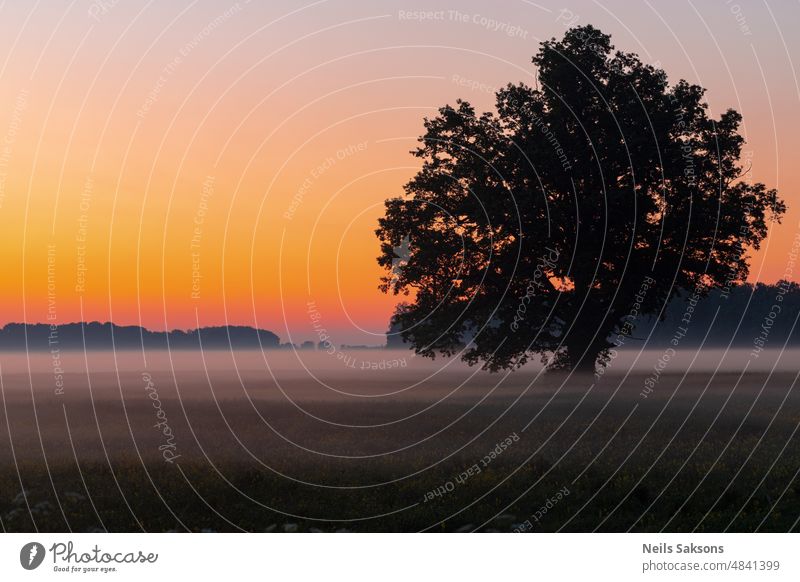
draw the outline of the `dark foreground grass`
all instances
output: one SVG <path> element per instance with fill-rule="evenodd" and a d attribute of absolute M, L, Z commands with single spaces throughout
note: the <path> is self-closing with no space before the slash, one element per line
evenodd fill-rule
<path fill-rule="evenodd" d="M 628 468 L 611 477 L 608 471 L 590 469 L 573 485 L 571 471 L 534 462 L 519 468 L 500 463 L 433 501 L 422 502 L 420 491 L 435 490 L 442 482 L 430 474 L 383 487 L 354 491 L 328 490 L 299 485 L 266 472 L 240 467 L 223 467 L 227 483 L 205 465 L 193 462 L 177 468 L 156 464 L 145 467 L 130 461 L 117 463 L 113 475 L 107 465 L 89 464 L 82 467 L 83 477 L 59 466 L 51 475 L 58 495 L 57 499 L 47 474 L 39 468 L 20 467 L 26 487 L 23 497 L 13 467 L 5 467 L 0 484 L 4 496 L 0 511 L 4 531 L 317 531 L 513 531 L 517 529 L 536 532 L 567 531 L 796 531 L 800 498 L 793 483 L 794 473 L 786 468 L 773 469 L 768 484 L 760 484 L 762 467 L 755 465 L 731 483 L 729 471 L 714 472 L 692 496 L 693 487 L 707 474 L 703 465 L 694 467 L 664 491 L 663 487 L 673 475 L 661 468 L 637 486 L 638 473 Z M 380 516 L 351 522 L 342 516 Z"/>

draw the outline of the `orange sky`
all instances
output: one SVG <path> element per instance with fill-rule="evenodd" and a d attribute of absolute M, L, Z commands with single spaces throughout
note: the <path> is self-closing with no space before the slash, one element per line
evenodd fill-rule
<path fill-rule="evenodd" d="M 158 329 L 230 323 L 262 326 L 296 342 L 313 337 L 305 304 L 314 299 L 325 323 L 340 342 L 380 343 L 395 300 L 378 292 L 377 241 L 373 234 L 384 198 L 397 195 L 418 164 L 408 153 L 422 129 L 422 117 L 461 96 L 485 110 L 493 104 L 491 88 L 517 81 L 535 82 L 530 61 L 540 39 L 563 34 L 567 22 L 592 23 L 613 35 L 617 47 L 638 52 L 645 61 L 661 63 L 673 80 L 682 77 L 705 86 L 713 113 L 730 106 L 743 112 L 753 179 L 779 188 L 791 210 L 753 261 L 753 280 L 774 281 L 785 272 L 790 244 L 800 223 L 797 111 L 800 98 L 792 57 L 800 54 L 800 41 L 791 28 L 800 16 L 800 5 L 774 2 L 655 2 L 634 6 L 628 2 L 531 3 L 517 0 L 494 4 L 483 2 L 269 2 L 268 6 L 247 2 L 51 2 L 37 6 L 18 0 L 0 8 L 0 79 L 0 224 L 5 275 L 0 282 L 0 321 L 41 321 L 108 320 Z M 423 9 L 434 13 L 424 22 L 409 13 Z M 48 287 L 48 244 L 53 248 Z"/>

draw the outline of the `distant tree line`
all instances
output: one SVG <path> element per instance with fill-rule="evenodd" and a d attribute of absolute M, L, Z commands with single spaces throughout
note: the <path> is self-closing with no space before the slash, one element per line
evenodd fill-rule
<path fill-rule="evenodd" d="M 647 340 L 647 344 L 666 345 L 679 335 L 678 345 L 702 345 L 748 347 L 755 349 L 780 348 L 785 344 L 800 345 L 800 330 L 797 325 L 800 312 L 800 285 L 785 280 L 772 285 L 758 283 L 735 286 L 728 292 L 718 289 L 711 290 L 706 298 L 693 302 L 690 294 L 674 299 L 667 307 L 662 322 L 653 317 L 641 318 L 636 324 L 631 335 L 632 345 L 638 340 Z M 685 328 L 685 336 L 681 333 Z"/>
<path fill-rule="evenodd" d="M 251 349 L 255 348 L 276 349 L 283 347 L 277 335 L 269 331 L 245 326 L 226 326 L 206 327 L 195 330 L 152 331 L 139 326 L 122 326 L 110 323 L 88 322 L 87 323 L 41 324 L 10 323 L 0 329 L 0 351 L 37 351 L 84 350 L 167 349 L 178 350 L 213 349 Z"/>
<path fill-rule="evenodd" d="M 704 299 L 685 293 L 673 299 L 664 309 L 662 318 L 657 314 L 632 318 L 629 335 L 612 335 L 607 338 L 609 343 L 621 349 L 649 347 L 672 346 L 676 348 L 703 346 L 748 348 L 758 351 L 800 345 L 800 284 L 788 281 L 780 281 L 774 284 L 741 284 L 726 290 L 714 288 Z M 403 341 L 397 319 L 393 317 L 387 335 L 387 348 L 409 348 L 409 344 Z M 462 345 L 466 345 L 470 338 L 465 337 Z"/>

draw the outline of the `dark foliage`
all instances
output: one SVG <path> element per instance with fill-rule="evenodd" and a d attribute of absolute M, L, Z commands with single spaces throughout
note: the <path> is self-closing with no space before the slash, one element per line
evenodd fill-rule
<path fill-rule="evenodd" d="M 404 337 L 422 355 L 462 353 L 465 360 L 495 370 L 521 365 L 534 354 L 548 359 L 553 367 L 592 369 L 607 358 L 611 336 L 629 333 L 631 314 L 661 317 L 671 299 L 681 294 L 707 295 L 710 290 L 743 282 L 748 274 L 748 249 L 758 249 L 772 220 L 778 220 L 786 209 L 775 190 L 747 180 L 740 162 L 743 140 L 738 131 L 742 116 L 730 109 L 715 119 L 708 115 L 703 88 L 682 80 L 671 86 L 664 71 L 644 63 L 634 54 L 615 51 L 608 36 L 589 25 L 569 30 L 561 40 L 545 41 L 534 59 L 540 88 L 512 84 L 497 92 L 497 112 L 479 114 L 465 101 L 441 108 L 437 117 L 425 120 L 425 131 L 414 154 L 423 160 L 422 170 L 405 186 L 405 196 L 388 200 L 377 234 L 383 244 L 379 264 L 391 271 L 384 279 L 383 290 L 409 296 L 394 318 Z M 400 267 L 396 248 L 408 248 Z"/>

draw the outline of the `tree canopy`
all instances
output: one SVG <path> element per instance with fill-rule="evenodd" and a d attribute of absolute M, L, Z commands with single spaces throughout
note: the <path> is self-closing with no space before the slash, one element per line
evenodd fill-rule
<path fill-rule="evenodd" d="M 613 337 L 628 334 L 633 316 L 662 316 L 674 295 L 706 295 L 712 288 L 725 288 L 747 279 L 749 250 L 758 249 L 772 220 L 779 220 L 786 208 L 775 190 L 751 181 L 741 161 L 744 140 L 739 133 L 741 115 L 730 108 L 715 119 L 709 115 L 703 88 L 682 80 L 670 85 L 665 72 L 630 53 L 615 50 L 609 36 L 589 25 L 568 30 L 562 39 L 545 40 L 533 60 L 537 73 L 536 87 L 511 83 L 496 93 L 496 112 L 477 113 L 466 100 L 440 108 L 437 116 L 424 119 L 425 132 L 413 154 L 422 160 L 421 170 L 406 184 L 404 195 L 388 200 L 376 234 L 382 243 L 378 263 L 388 270 L 381 289 L 404 296 L 392 322 L 417 353 L 426 356 L 459 354 L 471 364 L 481 363 L 490 370 L 520 366 L 537 354 L 552 367 L 590 369 L 606 361 Z M 399 267 L 397 249 L 403 247 L 404 257 Z"/>

